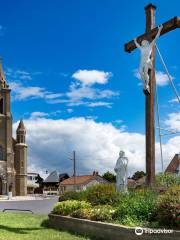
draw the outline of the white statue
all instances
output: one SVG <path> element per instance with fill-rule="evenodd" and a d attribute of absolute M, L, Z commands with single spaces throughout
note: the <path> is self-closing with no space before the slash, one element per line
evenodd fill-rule
<path fill-rule="evenodd" d="M 122 151 L 120 151 L 119 156 L 119 158 L 117 160 L 116 165 L 114 169 L 114 170 L 116 173 L 116 188 L 118 192 L 127 192 L 127 173 L 128 159 L 129 158 L 125 157 L 125 153 Z"/>
<path fill-rule="evenodd" d="M 149 83 L 149 76 L 148 71 L 153 68 L 152 61 L 151 57 L 152 49 L 156 41 L 159 37 L 162 29 L 163 27 L 163 25 L 162 25 L 158 28 L 158 32 L 156 36 L 152 42 L 147 41 L 149 40 L 144 40 L 141 42 L 141 46 L 139 43 L 138 45 L 137 39 L 134 39 L 134 40 L 136 47 L 140 49 L 141 53 L 141 58 L 139 70 L 141 78 L 144 82 L 144 92 L 150 92 Z"/>

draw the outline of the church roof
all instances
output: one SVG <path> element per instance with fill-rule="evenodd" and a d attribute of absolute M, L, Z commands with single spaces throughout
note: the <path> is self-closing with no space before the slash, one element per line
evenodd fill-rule
<path fill-rule="evenodd" d="M 175 154 L 175 155 L 167 167 L 165 171 L 167 173 L 178 173 L 178 168 L 180 164 L 179 154 Z"/>
<path fill-rule="evenodd" d="M 51 172 L 49 176 L 44 180 L 44 183 L 58 183 L 62 180 L 61 179 L 69 177 L 67 173 L 58 174 L 58 172 L 56 171 L 52 171 L 54 172 Z"/>

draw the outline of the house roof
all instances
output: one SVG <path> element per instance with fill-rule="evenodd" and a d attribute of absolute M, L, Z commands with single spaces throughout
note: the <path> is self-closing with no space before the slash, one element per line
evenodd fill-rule
<path fill-rule="evenodd" d="M 85 184 L 85 183 L 90 181 L 91 180 L 99 178 L 103 179 L 105 182 L 105 178 L 104 180 L 101 176 L 97 175 L 99 176 L 95 175 L 84 175 L 82 176 L 76 176 L 75 179 L 75 183 L 80 185 L 81 184 Z M 60 185 L 73 185 L 74 183 L 74 176 L 71 177 L 61 182 Z"/>
<path fill-rule="evenodd" d="M 50 173 L 48 177 L 43 181 L 46 183 L 59 183 L 59 181 L 63 178 L 67 176 L 68 177 L 67 173 L 58 174 L 58 172 L 56 171 L 54 171 Z"/>
<path fill-rule="evenodd" d="M 180 164 L 180 160 L 178 156 L 179 156 L 179 154 L 175 154 L 175 155 L 167 167 L 165 171 L 167 173 L 177 173 L 177 170 Z"/>

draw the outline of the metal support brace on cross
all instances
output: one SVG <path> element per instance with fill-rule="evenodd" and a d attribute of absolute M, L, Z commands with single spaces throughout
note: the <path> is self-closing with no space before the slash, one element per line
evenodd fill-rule
<path fill-rule="evenodd" d="M 147 173 L 146 180 L 146 184 L 151 187 L 154 185 L 155 181 L 155 120 L 154 122 L 155 114 L 155 87 L 156 83 L 155 74 L 155 43 L 151 50 L 151 57 L 150 55 L 152 65 L 148 72 L 149 78 L 149 89 L 148 94 L 145 94 L 146 102 L 145 101 L 146 129 L 146 175 Z M 146 32 L 142 35 L 136 38 L 137 43 L 140 45 L 143 40 L 147 40 L 151 43 L 157 35 L 158 31 L 158 27 L 155 26 L 155 14 L 156 6 L 150 4 L 145 7 L 146 19 Z M 175 17 L 162 24 L 162 28 L 159 34 L 161 36 L 167 33 L 180 27 L 180 18 Z M 137 46 L 133 40 L 125 44 L 125 52 L 131 53 Z"/>

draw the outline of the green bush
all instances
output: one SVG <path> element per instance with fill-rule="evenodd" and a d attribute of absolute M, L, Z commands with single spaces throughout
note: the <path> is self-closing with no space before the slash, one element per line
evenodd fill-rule
<path fill-rule="evenodd" d="M 142 189 L 138 189 L 140 190 L 135 190 L 121 196 L 119 204 L 114 214 L 113 218 L 122 222 L 123 219 L 128 219 L 130 218 L 135 220 L 137 219 L 140 221 L 147 221 L 151 220 L 154 214 L 156 207 L 157 193 L 148 190 Z"/>
<path fill-rule="evenodd" d="M 53 213 L 56 214 L 61 215 L 65 215 L 63 216 L 71 214 L 74 211 L 80 209 L 86 208 L 90 208 L 91 206 L 91 204 L 84 201 L 71 200 L 67 200 L 67 201 L 60 202 L 55 205 L 53 209 Z"/>
<path fill-rule="evenodd" d="M 78 192 L 74 191 L 68 191 L 63 194 L 59 196 L 59 202 L 65 201 L 68 200 L 86 200 L 86 191 L 82 191 Z"/>
<path fill-rule="evenodd" d="M 165 193 L 159 196 L 157 203 L 157 220 L 158 220 L 160 224 L 171 226 L 175 226 L 180 228 L 180 186 L 176 186 L 169 188 Z"/>
<path fill-rule="evenodd" d="M 113 205 L 117 204 L 119 200 L 119 195 L 116 191 L 115 185 L 113 184 L 98 184 L 100 185 L 95 185 L 91 187 L 89 187 L 86 191 L 87 197 L 87 201 L 91 203 L 93 205 L 107 205 L 105 204 Z"/>
<path fill-rule="evenodd" d="M 161 173 L 157 175 L 156 178 L 156 182 L 158 186 L 170 187 L 176 185 L 180 185 L 180 176 L 179 176 L 176 174 L 165 173 Z"/>
<path fill-rule="evenodd" d="M 70 215 L 77 218 L 81 218 L 86 219 L 97 221 L 112 221 L 114 212 L 115 212 L 114 208 L 108 205 L 104 205 L 100 206 L 94 206 L 93 208 L 89 208 L 81 209 L 75 211 Z"/>

